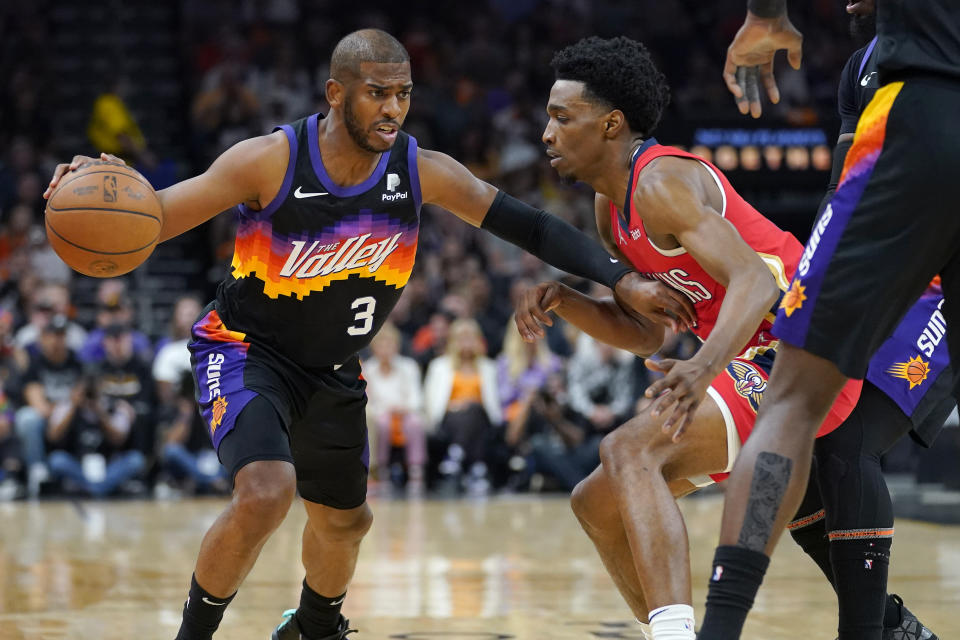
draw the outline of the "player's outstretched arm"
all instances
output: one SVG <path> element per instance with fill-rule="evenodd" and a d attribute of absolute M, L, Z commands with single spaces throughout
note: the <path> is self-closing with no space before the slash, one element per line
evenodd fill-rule
<path fill-rule="evenodd" d="M 461 164 L 445 154 L 420 149 L 418 163 L 423 201 L 445 208 L 472 225 L 482 228 L 525 250 L 558 269 L 610 287 L 620 301 L 642 314 L 678 329 L 683 325 L 690 326 L 696 321 L 693 307 L 683 296 L 651 298 L 648 282 L 607 252 L 595 241 L 561 219 L 521 202 L 474 176 Z"/>
<path fill-rule="evenodd" d="M 585 295 L 558 282 L 545 282 L 530 288 L 522 293 L 516 305 L 515 318 L 521 336 L 528 342 L 545 337 L 543 325 L 552 326 L 551 311 L 601 342 L 633 353 L 641 357 L 648 357 L 660 349 L 664 338 L 664 327 L 642 316 L 629 314 L 612 298 L 598 299 Z M 659 281 L 648 281 L 652 296 L 671 296 L 671 290 Z"/>
<path fill-rule="evenodd" d="M 647 366 L 667 374 L 647 388 L 646 397 L 657 398 L 651 409 L 655 416 L 673 410 L 664 424 L 664 430 L 674 429 L 674 439 L 678 438 L 690 422 L 710 383 L 745 346 L 777 299 L 779 288 L 769 268 L 718 209 L 721 196 L 715 184 L 703 166 L 687 158 L 661 158 L 639 184 L 633 195 L 634 205 L 643 215 L 648 232 L 671 235 L 726 291 L 715 327 L 697 354 L 687 361 L 663 360 L 658 363 L 648 361 Z"/>
<path fill-rule="evenodd" d="M 157 192 L 163 211 L 164 221 L 159 240 L 164 241 L 188 231 L 222 212 L 244 202 L 258 210 L 266 205 L 279 190 L 283 180 L 289 153 L 287 139 L 283 131 L 241 141 L 220 155 L 204 173 Z M 71 163 L 58 165 L 43 197 L 49 197 L 65 174 L 94 159 L 84 156 L 75 156 Z M 101 160 L 123 163 L 122 159 L 102 153 Z"/>
<path fill-rule="evenodd" d="M 773 104 L 779 103 L 780 96 L 773 71 L 774 58 L 777 51 L 783 49 L 787 51 L 789 64 L 795 69 L 799 69 L 802 61 L 802 36 L 789 20 L 786 9 L 786 0 L 747 0 L 748 12 L 744 23 L 738 31 L 728 48 L 723 73 L 723 77 L 728 89 L 735 97 L 739 111 L 745 115 L 749 112 L 755 119 L 761 116 L 760 86 L 761 82 Z"/>

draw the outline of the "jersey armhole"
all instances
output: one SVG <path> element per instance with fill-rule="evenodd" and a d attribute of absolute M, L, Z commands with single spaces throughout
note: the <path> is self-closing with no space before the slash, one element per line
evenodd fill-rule
<path fill-rule="evenodd" d="M 422 197 L 418 165 L 418 147 L 416 139 L 408 134 L 407 153 L 408 170 L 415 207 L 419 214 L 422 204 Z"/>
<path fill-rule="evenodd" d="M 720 213 L 721 217 L 725 218 L 727 203 L 727 197 L 726 192 L 719 177 L 714 169 L 704 161 L 697 158 L 698 162 L 708 171 L 716 184 L 717 188 L 719 189 L 722 200 L 722 205 Z"/>
<path fill-rule="evenodd" d="M 270 202 L 262 209 L 256 212 L 250 209 L 244 204 L 237 205 L 241 216 L 263 218 L 272 215 L 286 199 L 289 193 L 295 171 L 298 147 L 295 133 L 290 125 L 283 125 L 274 129 L 274 131 L 281 130 L 285 133 L 289 146 L 288 161 L 283 181 L 278 192 Z"/>

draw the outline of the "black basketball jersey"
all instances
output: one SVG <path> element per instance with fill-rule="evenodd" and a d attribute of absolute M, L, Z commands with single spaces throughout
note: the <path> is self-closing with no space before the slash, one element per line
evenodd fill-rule
<path fill-rule="evenodd" d="M 879 39 L 877 47 L 877 61 L 881 84 L 915 75 L 943 75 L 960 79 L 960 0 L 882 0 L 877 3 L 877 26 Z"/>
<path fill-rule="evenodd" d="M 854 133 L 861 114 L 873 97 L 879 87 L 877 64 L 876 46 L 877 38 L 873 38 L 869 44 L 855 52 L 848 60 L 842 72 L 838 92 L 838 106 L 841 119 L 840 134 Z"/>
<path fill-rule="evenodd" d="M 415 139 L 400 131 L 391 150 L 384 153 L 371 176 L 359 185 L 344 187 L 333 182 L 327 174 L 319 148 L 318 129 L 319 113 L 281 127 L 290 145 L 289 163 L 278 196 L 259 212 L 241 205 L 231 272 L 218 288 L 217 307 L 227 329 L 245 334 L 245 340 L 272 348 L 307 369 L 340 364 L 367 345 L 383 324 L 407 283 L 414 263 L 418 237 L 421 199 Z"/>

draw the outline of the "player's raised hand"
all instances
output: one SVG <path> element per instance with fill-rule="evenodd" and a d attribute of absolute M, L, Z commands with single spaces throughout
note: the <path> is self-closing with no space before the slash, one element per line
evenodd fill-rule
<path fill-rule="evenodd" d="M 543 326 L 553 326 L 553 320 L 549 313 L 561 303 L 563 286 L 556 282 L 545 282 L 530 288 L 523 292 L 517 301 L 515 311 L 515 320 L 519 333 L 524 341 L 531 342 L 546 335 Z"/>
<path fill-rule="evenodd" d="M 728 90 L 735 96 L 739 111 L 745 115 L 749 112 L 755 119 L 761 115 L 760 84 L 764 87 L 771 102 L 775 104 L 779 102 L 780 96 L 773 72 L 774 57 L 777 51 L 783 49 L 787 50 L 788 60 L 794 69 L 799 69 L 802 61 L 802 35 L 792 24 L 786 14 L 773 18 L 760 18 L 748 12 L 746 19 L 728 48 L 723 74 Z"/>
<path fill-rule="evenodd" d="M 665 359 L 657 361 L 646 358 L 645 363 L 648 369 L 664 374 L 664 378 L 654 381 L 644 392 L 645 398 L 654 399 L 649 408 L 652 416 L 669 415 L 662 425 L 663 432 L 673 431 L 672 440 L 678 441 L 691 423 L 698 407 L 702 401 L 710 384 L 715 376 L 711 370 L 694 360 L 681 360 Z"/>
<path fill-rule="evenodd" d="M 63 176 L 70 172 L 75 170 L 85 163 L 98 160 L 88 156 L 76 155 L 70 163 L 62 163 L 57 165 L 51 180 L 47 188 L 43 194 L 43 198 L 49 198 L 59 183 Z M 118 157 L 111 154 L 101 153 L 100 160 L 106 162 L 111 162 L 121 164 L 126 164 L 123 160 Z"/>
<path fill-rule="evenodd" d="M 659 281 L 645 278 L 636 273 L 628 273 L 616 283 L 614 291 L 614 298 L 625 311 L 641 315 L 678 333 L 696 325 L 696 314 L 693 305 L 685 295 Z"/>

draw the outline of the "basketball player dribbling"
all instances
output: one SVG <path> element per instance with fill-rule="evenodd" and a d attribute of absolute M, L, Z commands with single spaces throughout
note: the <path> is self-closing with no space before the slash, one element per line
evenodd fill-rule
<path fill-rule="evenodd" d="M 642 44 L 623 38 L 589 38 L 559 52 L 552 61 L 556 76 L 547 107 L 549 121 L 542 136 L 553 166 L 562 177 L 583 181 L 596 190 L 595 210 L 599 235 L 610 252 L 650 277 L 659 279 L 691 299 L 698 316 L 693 332 L 705 342 L 697 353 L 688 361 L 662 360 L 647 366 L 667 374 L 647 389 L 647 405 L 637 416 L 606 436 L 600 447 L 601 465 L 573 492 L 573 508 L 622 594 L 639 620 L 649 621 L 652 637 L 659 639 L 693 639 L 694 625 L 686 532 L 675 498 L 725 476 L 752 427 L 778 345 L 769 332 L 775 310 L 802 255 L 802 246 L 747 204 L 713 165 L 691 154 L 658 144 L 651 136 L 669 96 L 665 81 Z M 530 290 L 517 314 L 518 326 L 526 340 L 541 336 L 550 309 L 603 342 L 646 356 L 656 351 L 664 339 L 662 327 L 622 311 L 614 303 L 593 300 L 551 282 Z M 821 434 L 834 430 L 855 407 L 861 384 L 855 381 L 844 391 L 821 428 Z M 680 374 L 687 397 L 678 407 L 660 392 Z M 683 438 L 673 438 L 675 428 L 684 430 Z"/>
<path fill-rule="evenodd" d="M 618 298 L 644 315 L 677 328 L 694 324 L 692 305 L 677 291 L 638 276 L 568 224 L 522 203 L 479 180 L 449 156 L 417 148 L 416 140 L 400 130 L 409 107 L 412 84 L 408 54 L 400 43 L 386 32 L 370 29 L 347 34 L 334 49 L 325 93 L 331 109 L 326 117 L 315 114 L 260 137 L 241 142 L 222 154 L 205 173 L 158 192 L 165 216 L 160 240 L 171 238 L 238 204 L 241 213 L 232 270 L 193 329 L 191 348 L 199 404 L 221 461 L 234 477 L 233 499 L 204 537 L 177 639 L 209 640 L 267 538 L 283 520 L 298 489 L 308 512 L 301 553 L 306 573 L 299 608 L 288 612 L 273 634 L 274 640 L 340 640 L 353 631 L 340 612 L 362 540 L 373 519 L 365 500 L 369 454 L 364 413 L 366 398 L 357 355 L 383 324 L 409 278 L 415 257 L 421 202 L 433 203 L 522 247 L 556 267 L 610 286 Z M 47 196 L 63 175 L 89 159 L 80 157 L 56 169 Z"/>
<path fill-rule="evenodd" d="M 949 334 L 960 324 L 957 308 L 960 285 L 960 222 L 955 206 L 960 197 L 960 131 L 955 114 L 960 113 L 960 4 L 954 0 L 881 0 L 877 4 L 876 66 L 879 88 L 859 119 L 853 144 L 847 154 L 839 185 L 805 251 L 805 267 L 797 271 L 773 330 L 783 344 L 754 433 L 741 452 L 726 493 L 721 537 L 714 559 L 701 638 L 705 640 L 734 640 L 739 637 L 781 531 L 795 512 L 806 487 L 815 434 L 838 391 L 851 379 L 864 379 L 873 356 L 935 276 L 941 275 L 945 300 L 942 311 Z M 773 100 L 777 99 L 772 60 L 777 50 L 786 49 L 795 68 L 800 66 L 801 36 L 791 24 L 786 11 L 786 0 L 748 0 L 748 17 L 729 48 L 723 77 L 741 105 L 749 101 L 753 114 L 759 114 L 759 77 Z M 946 339 L 953 369 L 960 354 L 960 339 Z M 916 363 L 907 365 L 906 375 L 916 376 Z M 855 11 L 862 2 L 850 2 L 847 11 Z M 682 401 L 683 389 L 674 394 Z"/>

